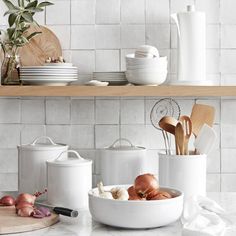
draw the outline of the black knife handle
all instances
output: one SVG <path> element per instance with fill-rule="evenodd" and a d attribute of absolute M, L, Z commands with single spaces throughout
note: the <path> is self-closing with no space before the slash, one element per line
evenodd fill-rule
<path fill-rule="evenodd" d="M 70 217 L 77 217 L 78 215 L 78 211 L 66 208 L 60 207 L 57 207 L 53 208 L 53 210 L 55 213 Z"/>

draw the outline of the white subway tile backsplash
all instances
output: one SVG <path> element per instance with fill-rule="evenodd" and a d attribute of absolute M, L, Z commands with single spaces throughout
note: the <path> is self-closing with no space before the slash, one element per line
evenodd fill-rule
<path fill-rule="evenodd" d="M 235 157 L 236 159 L 236 149 L 222 149 L 221 152 L 221 171 L 224 173 L 232 173 L 236 172 Z"/>
<path fill-rule="evenodd" d="M 16 148 L 20 143 L 20 125 L 16 124 L 0 124 L 0 148 Z"/>
<path fill-rule="evenodd" d="M 236 190 L 236 184 L 235 186 L 236 178 L 236 174 L 221 174 L 221 191 L 224 192 L 235 192 Z"/>
<path fill-rule="evenodd" d="M 220 7 L 221 15 L 221 23 L 226 24 L 232 24 L 236 23 L 236 13 L 235 15 L 236 1 L 234 0 L 221 0 L 221 9 Z"/>
<path fill-rule="evenodd" d="M 158 49 L 169 48 L 170 48 L 170 25 L 166 25 L 147 25 L 146 28 L 146 41 L 148 45 L 152 45 L 158 48 Z"/>
<path fill-rule="evenodd" d="M 70 100 L 46 100 L 46 124 L 69 124 L 70 122 Z"/>
<path fill-rule="evenodd" d="M 0 187 L 1 191 L 17 191 L 18 189 L 18 174 L 16 173 L 0 173 L 0 179 L 1 179 L 0 183 Z"/>
<path fill-rule="evenodd" d="M 221 191 L 221 178 L 220 174 L 207 174 L 207 192 L 217 192 Z"/>
<path fill-rule="evenodd" d="M 57 1 L 51 6 L 46 8 L 46 24 L 49 25 L 60 25 L 70 24 L 70 2 L 67 1 L 69 0 L 60 0 L 62 1 Z"/>
<path fill-rule="evenodd" d="M 151 125 L 147 125 L 146 128 L 146 147 L 149 149 L 162 149 L 164 146 L 164 139 L 161 130 L 156 129 L 156 128 Z"/>
<path fill-rule="evenodd" d="M 213 149 L 207 156 L 207 173 L 218 173 L 222 170 L 220 169 L 221 167 L 221 154 L 220 149 Z"/>
<path fill-rule="evenodd" d="M 0 163 L 1 161 L 0 169 L 0 173 L 14 173 L 18 172 L 18 152 L 16 148 L 12 149 L 0 149 Z"/>
<path fill-rule="evenodd" d="M 122 26 L 121 24 L 121 48 L 136 48 L 141 45 L 145 44 L 145 25 L 127 25 L 123 24 Z"/>
<path fill-rule="evenodd" d="M 221 148 L 236 148 L 236 125 L 234 124 L 221 124 Z"/>
<path fill-rule="evenodd" d="M 96 69 L 95 67 L 96 72 L 112 72 L 119 71 L 120 69 L 120 51 L 118 50 L 96 50 Z"/>
<path fill-rule="evenodd" d="M 31 143 L 38 137 L 45 136 L 46 132 L 46 130 L 45 125 L 38 125 L 24 124 L 26 125 L 22 125 L 21 130 L 21 144 L 27 144 Z"/>
<path fill-rule="evenodd" d="M 123 23 L 140 24 L 145 23 L 145 0 L 121 0 L 121 22 Z"/>
<path fill-rule="evenodd" d="M 59 143 L 68 144 L 70 143 L 71 131 L 71 126 L 69 125 L 46 125 L 46 135 L 50 137 L 54 142 Z"/>
<path fill-rule="evenodd" d="M 121 100 L 121 124 L 144 124 L 144 100 Z"/>
<path fill-rule="evenodd" d="M 71 148 L 81 148 L 90 149 L 94 148 L 94 126 L 92 125 L 72 125 L 71 127 L 71 131 L 70 144 Z"/>
<path fill-rule="evenodd" d="M 96 23 L 99 24 L 116 24 L 120 23 L 120 0 L 109 0 L 109 4 L 107 1 L 108 0 L 97 0 L 96 3 Z"/>
<path fill-rule="evenodd" d="M 160 24 L 161 23 L 169 23 L 169 14 L 170 16 L 169 9 L 169 1 L 163 0 L 146 0 L 146 23 L 152 23 L 150 24 L 156 23 Z"/>
<path fill-rule="evenodd" d="M 120 48 L 120 26 L 118 25 L 97 25 L 96 28 L 96 48 L 99 49 L 113 49 Z"/>
<path fill-rule="evenodd" d="M 220 53 L 218 49 L 210 49 L 206 50 L 206 73 L 208 74 L 212 74 L 216 73 L 215 74 L 220 72 L 219 67 L 220 69 L 220 59 L 219 57 Z"/>
<path fill-rule="evenodd" d="M 18 99 L 0 99 L 0 123 L 20 123 L 20 100 Z"/>
<path fill-rule="evenodd" d="M 236 124 L 236 113 L 235 104 L 235 100 L 222 100 L 221 103 L 221 120 L 222 124 Z"/>
<path fill-rule="evenodd" d="M 95 24 L 95 0 L 71 0 L 71 24 Z"/>
<path fill-rule="evenodd" d="M 94 124 L 95 120 L 95 115 L 94 100 L 87 100 L 77 99 L 73 99 L 71 103 L 71 123 L 74 124 Z"/>
<path fill-rule="evenodd" d="M 95 47 L 95 26 L 93 25 L 72 25 L 71 28 L 71 49 L 94 49 Z"/>
<path fill-rule="evenodd" d="M 21 102 L 21 123 L 28 124 L 45 124 L 45 100 L 43 99 L 25 99 L 27 100 L 22 99 Z"/>
<path fill-rule="evenodd" d="M 207 25 L 206 30 L 206 47 L 209 48 L 219 48 L 220 46 L 220 27 L 217 23 L 217 25 Z M 222 41 L 221 42 L 222 44 Z"/>
<path fill-rule="evenodd" d="M 221 48 L 226 48 L 224 49 L 230 48 L 228 49 L 232 48 L 236 48 L 236 44 L 235 40 L 236 34 L 236 26 L 234 25 L 222 25 L 221 28 Z"/>
<path fill-rule="evenodd" d="M 120 112 L 119 114 L 120 106 L 120 101 L 118 100 L 96 100 L 96 111 L 95 115 L 96 119 L 96 124 L 119 124 L 119 118 Z"/>
<path fill-rule="evenodd" d="M 119 138 L 120 136 L 119 126 L 117 125 L 96 125 L 95 128 L 95 143 L 96 149 L 99 149 L 111 146 L 113 142 Z"/>
<path fill-rule="evenodd" d="M 234 74 L 222 74 L 221 79 L 221 85 L 230 86 L 236 85 L 236 75 Z"/>
<path fill-rule="evenodd" d="M 224 49 L 222 50 L 221 51 L 221 59 L 220 72 L 224 74 L 232 74 L 236 73 L 235 60 L 236 62 L 236 50 Z"/>

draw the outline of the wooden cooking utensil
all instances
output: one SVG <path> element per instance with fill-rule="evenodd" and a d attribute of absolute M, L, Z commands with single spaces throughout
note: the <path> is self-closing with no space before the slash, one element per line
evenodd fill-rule
<path fill-rule="evenodd" d="M 21 60 L 22 67 L 23 66 L 38 66 L 43 65 L 48 57 L 52 57 L 57 58 L 62 55 L 62 49 L 59 40 L 53 32 L 47 28 L 43 26 L 40 26 L 40 28 L 35 26 L 31 26 L 30 30 L 29 28 L 29 33 L 36 31 L 42 32 L 42 33 L 31 39 L 30 42 L 23 47 L 19 49 L 19 53 Z"/>
<path fill-rule="evenodd" d="M 186 116 L 181 116 L 179 119 L 179 120 L 181 123 L 183 127 L 184 133 L 184 153 L 185 155 L 189 155 L 188 145 L 190 137 L 191 137 L 192 131 L 192 123 L 190 117 Z"/>
<path fill-rule="evenodd" d="M 192 131 L 195 137 L 197 137 L 203 125 L 206 124 L 212 127 L 214 120 L 215 115 L 215 111 L 214 107 L 207 105 L 199 104 L 195 104 L 192 109 L 192 112 L 190 118 L 192 122 Z"/>
<path fill-rule="evenodd" d="M 184 130 L 182 125 L 179 121 L 179 124 L 178 122 L 175 128 L 175 134 L 176 150 L 176 155 L 184 155 Z"/>

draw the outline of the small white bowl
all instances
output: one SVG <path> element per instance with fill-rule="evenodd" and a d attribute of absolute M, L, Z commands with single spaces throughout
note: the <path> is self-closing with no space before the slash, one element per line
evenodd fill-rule
<path fill-rule="evenodd" d="M 167 63 L 167 59 L 166 55 L 165 57 L 161 57 L 145 58 L 135 58 L 135 54 L 129 54 L 127 55 L 126 56 L 126 63 L 129 65 L 136 65 L 134 66 L 143 65 L 153 65 L 165 62 Z"/>
<path fill-rule="evenodd" d="M 90 190 L 89 193 L 89 208 L 93 219 L 98 222 L 112 226 L 126 228 L 133 228 L 137 229 L 146 228 L 152 228 L 164 226 L 174 222 L 179 219 L 182 213 L 183 207 L 183 194 L 179 191 L 174 189 L 168 188 L 161 188 L 161 189 L 170 193 L 175 196 L 174 198 L 162 200 L 142 201 L 126 201 L 114 200 L 102 198 L 97 196 L 98 192 L 97 188 Z M 110 190 L 113 186 L 106 186 L 104 190 Z M 120 187 L 128 188 L 131 185 L 120 185 Z"/>

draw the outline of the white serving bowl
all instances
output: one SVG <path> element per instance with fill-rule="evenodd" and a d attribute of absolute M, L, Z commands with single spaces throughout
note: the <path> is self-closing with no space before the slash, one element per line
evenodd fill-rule
<path fill-rule="evenodd" d="M 98 196 L 98 189 L 96 188 L 89 191 L 89 207 L 91 215 L 94 220 L 104 224 L 117 227 L 128 228 L 134 228 L 138 229 L 145 228 L 153 228 L 167 225 L 174 222 L 179 219 L 182 213 L 183 207 L 183 194 L 179 191 L 174 189 L 166 188 L 161 188 L 161 189 L 170 193 L 176 197 L 169 199 L 162 200 L 142 201 L 124 201 L 108 199 L 102 198 Z M 116 186 L 106 186 L 104 190 L 109 190 L 113 187 L 118 187 Z M 118 186 L 127 188 L 131 185 L 120 185 Z"/>
<path fill-rule="evenodd" d="M 167 71 L 162 72 L 158 73 L 138 73 L 134 71 L 126 71 L 126 77 L 129 82 L 134 84 L 143 85 L 159 85 L 165 82 L 167 75 Z"/>
<path fill-rule="evenodd" d="M 153 65 L 161 63 L 167 63 L 167 58 L 166 56 L 162 57 L 145 58 L 135 58 L 135 55 L 133 54 L 130 54 L 126 55 L 126 63 L 129 65 Z"/>

